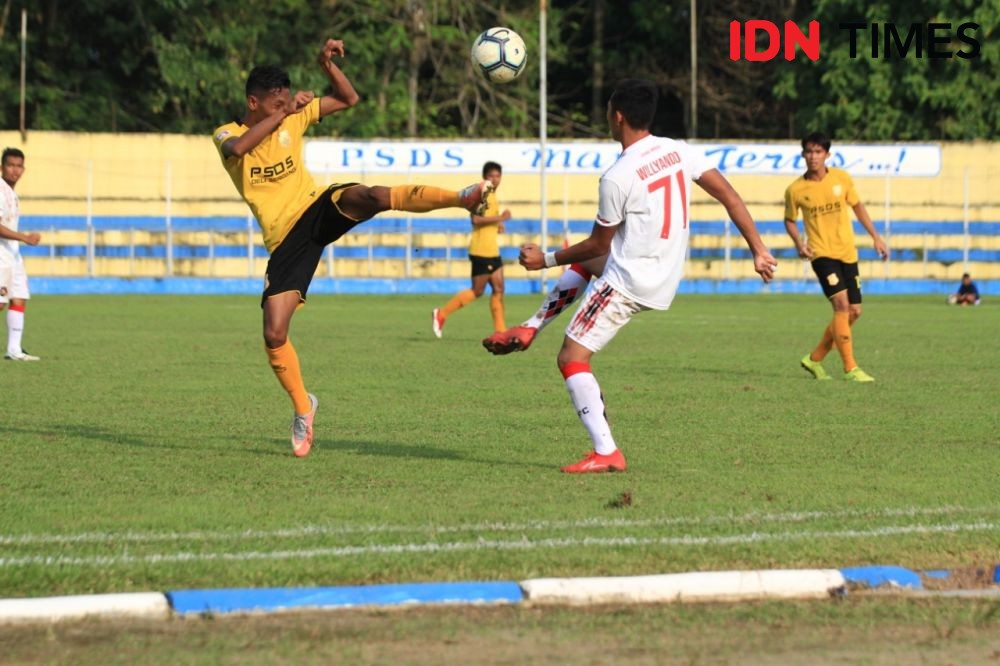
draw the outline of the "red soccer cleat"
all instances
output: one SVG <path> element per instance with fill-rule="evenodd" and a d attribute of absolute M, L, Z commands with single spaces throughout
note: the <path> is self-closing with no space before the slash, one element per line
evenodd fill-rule
<path fill-rule="evenodd" d="M 496 333 L 482 340 L 482 344 L 487 350 L 496 355 L 504 355 L 512 352 L 527 350 L 537 333 L 537 329 L 521 325 L 514 327 L 503 332 Z"/>
<path fill-rule="evenodd" d="M 443 327 L 445 323 L 445 319 L 440 316 L 440 311 L 437 307 L 432 310 L 432 331 L 436 338 L 441 338 L 443 333 Z"/>
<path fill-rule="evenodd" d="M 601 455 L 593 451 L 589 453 L 580 461 L 574 464 L 562 468 L 562 472 L 567 473 L 588 473 L 611 472 L 617 471 L 622 472 L 626 471 L 627 466 L 623 455 L 620 450 L 616 449 L 612 454 L 606 455 Z"/>

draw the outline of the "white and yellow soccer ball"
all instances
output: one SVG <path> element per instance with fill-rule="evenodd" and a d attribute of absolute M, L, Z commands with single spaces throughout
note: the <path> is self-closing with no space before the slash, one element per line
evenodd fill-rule
<path fill-rule="evenodd" d="M 524 69 L 526 61 L 526 50 L 524 42 L 518 34 L 509 28 L 501 27 L 493 27 L 481 33 L 474 41 L 471 54 L 472 61 L 483 73 L 489 80 L 495 83 L 507 83 L 518 77 Z"/>

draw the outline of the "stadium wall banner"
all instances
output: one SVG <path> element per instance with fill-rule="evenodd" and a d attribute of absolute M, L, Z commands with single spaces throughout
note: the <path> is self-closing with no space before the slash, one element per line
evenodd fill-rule
<path fill-rule="evenodd" d="M 525 141 L 497 142 L 471 141 L 400 141 L 386 140 L 354 141 L 314 139 L 306 143 L 305 156 L 308 170 L 318 174 L 351 172 L 410 174 L 433 173 L 462 173 L 478 169 L 487 161 L 499 162 L 507 173 L 537 173 L 543 160 L 538 143 Z M 828 166 L 845 169 L 854 176 L 903 177 L 936 177 L 941 171 L 941 146 L 936 144 L 834 144 Z M 805 171 L 800 145 L 796 143 L 698 143 L 698 147 L 713 166 L 728 175 L 765 175 L 794 176 Z M 560 142 L 547 143 L 545 166 L 548 172 L 556 174 L 601 174 L 616 160 L 620 152 L 619 144 L 611 142 Z"/>

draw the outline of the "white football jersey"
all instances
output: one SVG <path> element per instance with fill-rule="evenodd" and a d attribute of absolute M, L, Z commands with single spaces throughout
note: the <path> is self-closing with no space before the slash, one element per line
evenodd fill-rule
<path fill-rule="evenodd" d="M 0 179 L 0 223 L 13 231 L 17 231 L 19 222 L 19 201 L 15 192 L 4 180 Z M 20 255 L 20 242 L 10 239 L 0 238 L 0 262 L 14 263 Z"/>
<path fill-rule="evenodd" d="M 689 214 L 692 183 L 711 167 L 700 150 L 682 141 L 650 135 L 629 146 L 602 176 L 599 187 L 599 207 L 596 222 L 604 226 L 618 226 L 603 275 L 613 287 L 635 301 L 652 309 L 669 309 L 682 277 L 690 229 Z"/>

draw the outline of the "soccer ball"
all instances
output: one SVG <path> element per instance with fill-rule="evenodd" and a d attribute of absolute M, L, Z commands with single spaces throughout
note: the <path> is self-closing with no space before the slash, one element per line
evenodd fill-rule
<path fill-rule="evenodd" d="M 488 79 L 495 83 L 507 83 L 518 77 L 524 68 L 526 57 L 526 49 L 522 39 L 515 31 L 502 27 L 493 27 L 483 32 L 475 39 L 471 54 L 472 61 L 477 65 Z"/>

